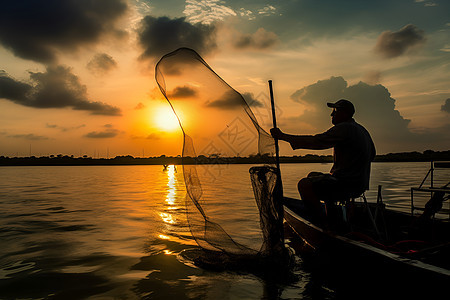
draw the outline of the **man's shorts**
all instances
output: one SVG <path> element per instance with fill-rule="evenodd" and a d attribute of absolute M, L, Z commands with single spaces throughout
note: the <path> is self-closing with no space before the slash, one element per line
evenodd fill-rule
<path fill-rule="evenodd" d="M 332 202 L 347 200 L 350 196 L 350 192 L 348 188 L 345 184 L 341 182 L 335 177 L 328 173 L 314 172 L 310 172 L 307 177 L 312 184 L 314 192 L 318 196 L 320 200 L 327 201 L 334 201 Z"/>

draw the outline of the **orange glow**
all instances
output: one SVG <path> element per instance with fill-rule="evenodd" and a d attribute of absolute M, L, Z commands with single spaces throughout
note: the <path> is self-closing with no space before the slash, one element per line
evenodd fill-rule
<path fill-rule="evenodd" d="M 153 121 L 156 127 L 163 131 L 169 132 L 177 130 L 179 128 L 179 124 L 177 119 L 174 113 L 170 107 L 171 106 L 158 106 L 153 113 Z"/>

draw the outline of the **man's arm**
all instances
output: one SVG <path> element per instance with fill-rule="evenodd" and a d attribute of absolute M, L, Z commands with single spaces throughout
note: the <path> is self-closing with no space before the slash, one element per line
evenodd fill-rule
<path fill-rule="evenodd" d="M 327 131 L 323 133 L 315 135 L 294 135 L 283 133 L 280 129 L 276 128 L 272 128 L 270 131 L 272 135 L 275 139 L 282 140 L 289 142 L 293 149 L 304 149 L 321 150 L 331 148 L 344 139 L 340 133 L 333 127 Z"/>

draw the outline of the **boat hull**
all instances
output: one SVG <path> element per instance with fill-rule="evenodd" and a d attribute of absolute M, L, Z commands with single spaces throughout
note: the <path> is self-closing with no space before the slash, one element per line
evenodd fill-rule
<path fill-rule="evenodd" d="M 327 265 L 332 266 L 333 271 L 345 270 L 351 273 L 362 274 L 364 273 L 376 277 L 382 276 L 385 280 L 388 276 L 393 280 L 397 280 L 401 279 L 409 284 L 420 282 L 426 281 L 437 287 L 447 286 L 450 282 L 450 271 L 415 259 L 411 259 L 373 246 L 364 242 L 352 239 L 343 235 L 333 233 L 325 230 L 314 224 L 308 219 L 300 200 L 285 198 L 284 205 L 284 219 L 294 233 L 315 251 L 316 255 L 320 256 L 321 263 Z"/>

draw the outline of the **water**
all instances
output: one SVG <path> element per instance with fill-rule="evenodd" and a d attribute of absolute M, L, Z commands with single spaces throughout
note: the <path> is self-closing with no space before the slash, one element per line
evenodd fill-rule
<path fill-rule="evenodd" d="M 204 270 L 183 259 L 178 255 L 182 250 L 197 247 L 190 234 L 185 215 L 185 190 L 180 166 L 177 173 L 172 165 L 168 171 L 163 172 L 161 166 L 59 166 L 55 167 L 0 167 L 0 299 L 31 299 L 44 298 L 67 299 L 260 299 L 280 298 L 285 299 L 299 299 L 311 297 L 317 290 L 317 284 L 307 268 L 302 268 L 302 258 L 294 271 L 296 279 L 289 282 L 275 282 L 245 271 L 238 272 L 228 271 L 217 272 Z M 376 201 L 376 185 L 383 184 L 383 201 L 394 209 L 409 211 L 409 187 L 419 185 L 429 167 L 428 163 L 374 163 L 371 189 L 368 193 L 369 200 Z M 296 182 L 312 170 L 327 172 L 330 168 L 330 164 L 286 164 L 281 166 L 286 196 L 297 197 Z M 249 193 L 243 190 L 249 181 L 242 179 L 239 188 L 230 189 L 226 184 L 216 184 L 214 193 L 233 193 L 238 197 L 249 197 Z M 255 207 L 253 202 L 246 207 L 242 204 L 231 217 L 233 224 L 247 221 Z M 248 169 L 249 165 L 232 165 L 222 173 L 225 182 L 231 180 L 237 170 Z M 325 298 L 337 298 L 336 292 L 325 284 L 319 284 L 320 293 Z M 241 239 L 255 240 L 255 232 L 241 230 Z M 222 213 L 219 200 L 214 211 L 219 217 Z M 449 178 L 448 171 L 443 177 Z M 237 230 L 231 226 L 228 230 Z"/>

